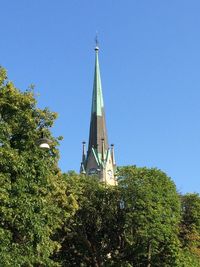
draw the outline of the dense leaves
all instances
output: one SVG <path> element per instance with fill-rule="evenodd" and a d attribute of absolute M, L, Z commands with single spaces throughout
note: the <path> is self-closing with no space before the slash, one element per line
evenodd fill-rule
<path fill-rule="evenodd" d="M 76 196 L 79 207 L 75 214 L 68 220 L 60 233 L 59 237 L 61 241 L 62 248 L 56 256 L 64 266 L 171 266 L 179 266 L 180 258 L 180 246 L 178 238 L 178 228 L 180 220 L 180 200 L 173 182 L 161 171 L 154 169 L 137 168 L 133 166 L 121 168 L 118 173 L 120 179 L 118 187 L 110 187 L 100 183 L 93 177 L 78 176 L 74 174 L 70 174 L 66 176 L 66 180 L 71 184 L 71 189 L 75 192 L 73 188 L 77 189 Z"/>
<path fill-rule="evenodd" d="M 50 127 L 57 115 L 51 112 L 47 109 L 41 110 L 36 107 L 36 101 L 32 91 L 21 92 L 10 82 L 6 80 L 6 72 L 0 68 L 0 245 L 0 266 L 53 266 L 54 262 L 50 260 L 50 256 L 55 250 L 59 249 L 59 243 L 52 240 L 51 236 L 62 224 L 64 219 L 72 212 L 74 208 L 65 192 L 66 186 L 61 174 L 57 166 L 58 156 L 58 152 L 55 147 L 58 143 L 51 135 L 48 129 L 45 128 L 45 135 L 53 140 L 51 150 L 45 152 L 39 148 L 37 142 L 41 135 L 41 127 Z"/>
<path fill-rule="evenodd" d="M 180 204 L 174 183 L 164 173 L 159 170 L 155 169 L 137 168 L 133 166 L 129 167 L 126 167 L 119 170 L 119 176 L 122 177 L 120 184 L 122 192 L 126 217 L 125 233 L 126 239 L 126 255 L 127 259 L 132 266 L 160 266 L 178 266 L 179 241 L 177 237 L 178 229 L 178 225 L 180 217 Z"/>
<path fill-rule="evenodd" d="M 62 175 L 58 167 L 59 154 L 57 148 L 58 140 L 52 136 L 49 130 L 56 118 L 56 114 L 47 109 L 42 110 L 38 108 L 32 89 L 24 92 L 19 91 L 7 78 L 6 71 L 0 67 L 0 266 L 7 267 L 11 266 L 34 267 L 50 266 L 119 267 L 200 267 L 200 198 L 198 194 L 179 195 L 173 182 L 165 173 L 156 169 L 138 168 L 134 166 L 123 167 L 118 169 L 118 186 L 111 187 L 99 182 L 95 176 L 89 177 L 70 172 Z M 50 150 L 43 150 L 38 147 L 38 140 L 41 136 L 41 132 L 52 141 Z"/>
<path fill-rule="evenodd" d="M 107 187 L 103 184 L 99 183 L 95 177 L 89 177 L 73 175 L 68 174 L 66 178 L 69 183 L 70 180 L 71 190 L 76 191 L 72 188 L 75 187 L 77 191 L 76 195 L 79 208 L 73 217 L 68 220 L 60 233 L 60 238 L 62 241 L 62 248 L 56 257 L 60 259 L 64 266 L 104 266 L 111 262 L 121 242 L 120 237 L 123 230 L 124 220 L 119 205 L 120 197 L 120 193 L 117 187 Z"/>
<path fill-rule="evenodd" d="M 187 194 L 183 196 L 181 196 L 182 212 L 182 218 L 180 226 L 180 239 L 182 244 L 185 260 L 186 261 L 192 262 L 191 266 L 199 266 L 200 264 L 200 198 L 199 194 Z"/>

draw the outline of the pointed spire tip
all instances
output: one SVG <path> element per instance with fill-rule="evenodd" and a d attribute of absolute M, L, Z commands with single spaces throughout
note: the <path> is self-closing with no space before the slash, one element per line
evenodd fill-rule
<path fill-rule="evenodd" d="M 96 32 L 95 43 L 95 51 L 98 52 L 99 51 L 99 47 L 98 36 Z"/>

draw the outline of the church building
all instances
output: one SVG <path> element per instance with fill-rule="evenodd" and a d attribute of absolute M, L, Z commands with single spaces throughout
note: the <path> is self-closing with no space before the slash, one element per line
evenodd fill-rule
<path fill-rule="evenodd" d="M 116 180 L 115 176 L 116 166 L 114 152 L 114 147 L 113 143 L 110 148 L 109 146 L 107 134 L 104 105 L 102 90 L 100 71 L 98 55 L 99 51 L 98 43 L 96 41 L 95 54 L 95 64 L 94 79 L 92 99 L 92 103 L 90 125 L 89 138 L 87 154 L 86 151 L 86 144 L 84 141 L 83 143 L 82 160 L 81 165 L 80 172 L 89 175 L 96 175 L 99 177 L 99 181 L 111 185 L 116 185 Z"/>

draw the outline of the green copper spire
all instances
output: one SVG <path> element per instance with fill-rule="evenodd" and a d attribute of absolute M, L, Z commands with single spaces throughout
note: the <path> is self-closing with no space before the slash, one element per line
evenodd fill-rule
<path fill-rule="evenodd" d="M 95 48 L 96 59 L 95 57 L 95 72 L 94 77 L 93 92 L 92 105 L 92 109 L 91 114 L 96 113 L 96 115 L 101 116 L 102 116 L 102 110 L 104 106 L 103 100 L 102 89 L 100 73 L 99 62 L 98 57 L 98 53 L 99 49 L 97 45 Z"/>
<path fill-rule="evenodd" d="M 90 129 L 89 142 L 88 153 L 90 152 L 92 148 L 96 148 L 97 152 L 101 154 L 101 151 L 102 139 L 104 139 L 104 143 L 105 149 L 106 151 L 108 148 L 108 144 L 106 126 L 105 119 L 104 106 L 102 90 L 100 71 L 98 55 L 99 51 L 98 43 L 96 41 L 95 54 L 95 64 L 94 81 L 93 86 L 92 105 L 91 114 Z"/>
<path fill-rule="evenodd" d="M 99 52 L 99 48 L 97 39 L 96 38 L 95 57 L 95 65 L 94 78 L 92 98 L 92 103 L 90 124 L 89 139 L 88 150 L 86 156 L 85 149 L 85 142 L 83 142 L 82 163 L 81 161 L 80 173 L 88 175 L 94 175 L 98 177 L 100 181 L 110 185 L 116 185 L 115 173 L 116 165 L 114 155 L 114 146 L 112 145 L 110 150 L 108 146 L 108 141 L 106 127 L 105 115 L 103 98 L 101 80 L 99 62 L 98 56 Z"/>

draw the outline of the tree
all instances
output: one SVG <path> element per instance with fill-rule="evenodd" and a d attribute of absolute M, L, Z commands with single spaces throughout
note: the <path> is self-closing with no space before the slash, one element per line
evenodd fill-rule
<path fill-rule="evenodd" d="M 120 193 L 117 187 L 111 187 L 99 182 L 96 177 L 81 176 L 71 173 L 73 174 L 66 174 L 65 177 L 68 182 L 68 188 L 67 192 L 73 194 L 73 192 L 78 204 L 78 208 L 75 214 L 66 221 L 65 225 L 61 231 L 59 236 L 61 241 L 62 249 L 56 254 L 56 259 L 59 259 L 63 266 L 92 266 L 96 267 L 101 266 L 126 266 L 122 264 L 118 265 L 119 261 L 117 259 L 118 251 L 122 241 L 121 237 L 123 232 L 124 222 L 124 217 L 119 207 L 120 197 Z"/>
<path fill-rule="evenodd" d="M 123 193 L 123 200 L 125 204 L 126 221 L 125 228 L 125 239 L 124 256 L 133 267 L 140 266 L 179 266 L 179 241 L 177 236 L 178 232 L 178 226 L 180 219 L 180 201 L 174 183 L 161 171 L 156 169 L 138 168 L 134 166 L 120 168 L 119 173 L 120 180 L 119 185 Z"/>
<path fill-rule="evenodd" d="M 110 187 L 100 183 L 93 177 L 80 176 L 74 173 L 65 175 L 69 187 L 67 191 L 69 194 L 73 194 L 78 204 L 78 208 L 75 214 L 67 220 L 59 235 L 55 237 L 61 244 L 61 249 L 55 256 L 60 262 L 62 266 L 106 266 L 125 267 L 132 266 L 136 267 L 159 266 L 176 266 L 180 267 L 180 243 L 178 239 L 178 228 L 180 220 L 180 200 L 173 182 L 162 171 L 155 169 L 137 168 L 133 166 L 120 168 L 118 172 L 119 178 L 119 185 L 116 187 Z"/>
<path fill-rule="evenodd" d="M 55 250 L 59 249 L 59 243 L 52 239 L 52 236 L 57 229 L 61 227 L 64 220 L 74 209 L 74 202 L 71 196 L 66 196 L 66 182 L 63 180 L 57 164 L 59 156 L 56 146 L 58 145 L 58 140 L 53 137 L 47 128 L 52 126 L 56 117 L 55 113 L 51 112 L 47 109 L 42 110 L 37 108 L 34 94 L 32 90 L 21 92 L 8 80 L 4 69 L 0 67 L 0 266 L 58 266 L 50 257 Z M 45 133 L 45 136 L 52 140 L 52 144 L 51 149 L 47 151 L 41 150 L 38 146 L 37 141 L 41 135 L 41 127 Z"/>
<path fill-rule="evenodd" d="M 200 266 L 200 212 L 200 198 L 199 194 L 192 193 L 194 194 L 191 194 L 181 195 L 182 213 L 182 218 L 180 226 L 180 238 L 182 245 L 185 259 L 196 262 L 198 262 L 198 264 L 193 263 L 192 267 L 193 266 Z"/>

